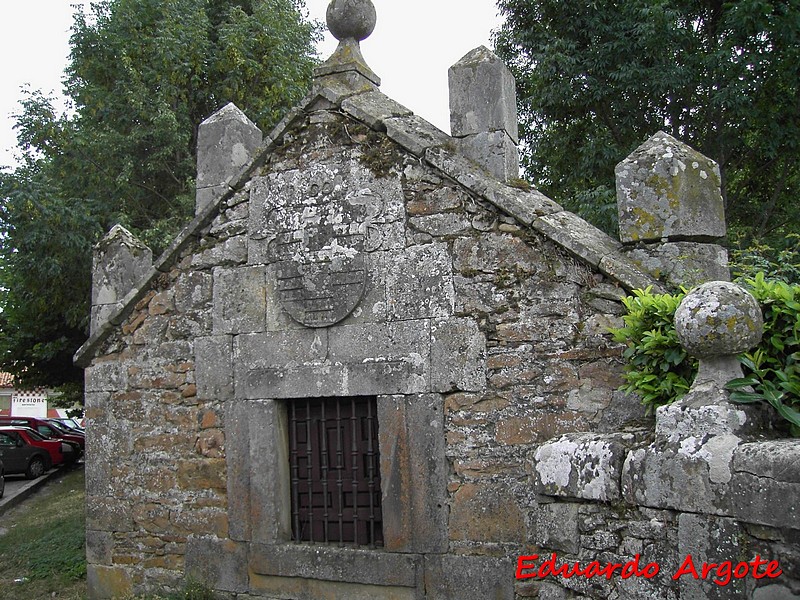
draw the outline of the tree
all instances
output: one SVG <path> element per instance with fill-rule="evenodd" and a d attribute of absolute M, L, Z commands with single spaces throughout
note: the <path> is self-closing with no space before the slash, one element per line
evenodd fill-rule
<path fill-rule="evenodd" d="M 656 131 L 663 129 L 719 162 L 730 226 L 747 239 L 781 240 L 786 232 L 799 230 L 800 216 L 793 207 L 800 191 L 800 105 L 797 101 L 800 78 L 800 1 L 796 0 L 627 0 L 563 2 L 555 0 L 498 0 L 507 21 L 495 37 L 497 53 L 508 62 L 518 81 L 522 134 L 528 151 L 524 163 L 528 176 L 556 198 L 609 231 L 615 229 L 613 166 Z"/>
<path fill-rule="evenodd" d="M 36 92 L 26 94 L 16 126 L 24 164 L 10 173 L 0 173 L 0 240 L 0 368 L 12 372 L 23 385 L 57 385 L 80 382 L 83 374 L 72 366 L 71 356 L 86 338 L 89 310 L 91 249 L 102 234 L 119 221 L 159 252 L 193 212 L 196 133 L 198 123 L 229 101 L 233 101 L 266 131 L 305 93 L 316 59 L 313 45 L 320 29 L 303 18 L 301 0 L 102 0 L 92 4 L 91 14 L 77 13 L 72 29 L 70 62 L 66 72 L 65 91 L 74 106 L 71 115 L 57 115 L 51 100 Z"/>

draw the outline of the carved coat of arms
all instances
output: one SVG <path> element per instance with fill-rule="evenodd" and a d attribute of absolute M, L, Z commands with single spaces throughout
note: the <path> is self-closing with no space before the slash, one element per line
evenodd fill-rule
<path fill-rule="evenodd" d="M 309 171 L 285 173 L 262 180 L 263 190 L 259 191 L 254 204 L 256 229 L 252 230 L 251 237 L 256 243 L 261 242 L 263 261 L 276 265 L 277 297 L 284 310 L 296 321 L 309 327 L 326 327 L 341 321 L 355 309 L 363 297 L 366 286 L 366 253 L 376 250 L 381 244 L 381 236 L 376 223 L 380 222 L 383 211 L 382 200 L 369 189 L 346 189 L 340 174 L 334 170 L 319 166 Z"/>

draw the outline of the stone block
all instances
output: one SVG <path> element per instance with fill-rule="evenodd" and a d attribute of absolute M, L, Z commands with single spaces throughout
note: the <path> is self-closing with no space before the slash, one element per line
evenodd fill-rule
<path fill-rule="evenodd" d="M 446 481 L 448 468 L 445 456 L 443 430 L 443 401 L 438 395 L 380 397 L 378 401 L 380 464 L 383 501 L 382 505 L 384 542 L 385 548 L 391 552 L 445 552 L 448 547 Z"/>
<path fill-rule="evenodd" d="M 225 432 L 227 441 L 225 451 L 227 480 L 228 518 L 229 524 L 229 535 L 232 540 L 243 541 L 251 539 L 250 504 L 250 435 L 249 401 L 234 401 L 228 403 L 225 408 Z"/>
<path fill-rule="evenodd" d="M 270 400 L 261 400 L 246 403 L 249 426 L 249 479 L 250 511 L 247 519 L 254 542 L 272 544 L 288 541 L 291 537 L 291 521 L 288 426 L 284 404 Z"/>
<path fill-rule="evenodd" d="M 189 536 L 186 547 L 185 568 L 186 576 L 193 580 L 204 584 L 210 588 L 219 591 L 242 593 L 249 590 L 247 571 L 244 567 L 248 561 L 247 545 L 227 540 L 222 540 L 211 537 Z"/>
<path fill-rule="evenodd" d="M 449 69 L 448 74 L 450 98 L 450 117 L 452 136 L 457 137 L 496 131 L 505 132 L 514 143 L 519 142 L 515 79 L 502 60 L 483 45 L 468 53 Z"/>
<path fill-rule="evenodd" d="M 577 554 L 580 548 L 580 538 L 578 512 L 579 504 L 575 503 L 556 503 L 541 504 L 535 511 L 535 537 L 529 541 L 549 550 L 564 552 L 571 554 Z"/>
<path fill-rule="evenodd" d="M 411 115 L 411 111 L 386 96 L 378 91 L 374 91 L 355 95 L 342 101 L 341 106 L 342 110 L 376 130 L 381 131 L 385 129 L 383 123 L 386 118 Z"/>
<path fill-rule="evenodd" d="M 513 600 L 516 563 L 515 559 L 501 559 L 473 556 L 439 555 L 427 555 L 425 560 L 424 580 L 428 598 L 470 600 Z"/>
<path fill-rule="evenodd" d="M 195 369 L 195 381 L 197 388 L 197 397 L 201 400 L 210 400 L 219 401 L 233 399 L 233 366 L 231 362 L 233 349 L 233 337 L 228 335 L 218 335 L 209 337 L 197 338 L 194 343 Z"/>
<path fill-rule="evenodd" d="M 87 589 L 88 597 L 97 600 L 110 600 L 131 597 L 133 592 L 133 578 L 126 568 L 118 566 L 105 566 L 90 564 L 87 567 Z"/>
<path fill-rule="evenodd" d="M 606 256 L 617 254 L 621 248 L 620 244 L 598 229 L 572 213 L 566 211 L 543 216 L 535 220 L 532 227 L 551 239 L 578 258 L 582 259 L 594 266 L 597 267 Z"/>
<path fill-rule="evenodd" d="M 421 556 L 413 554 L 383 552 L 365 549 L 329 546 L 315 546 L 288 544 L 271 545 L 254 543 L 251 547 L 250 567 L 253 572 L 261 575 L 342 582 L 391 587 L 414 587 L 416 583 L 416 574 L 422 563 Z"/>
<path fill-rule="evenodd" d="M 208 188 L 224 184 L 254 159 L 263 137 L 261 130 L 242 113 L 233 103 L 229 103 L 201 123 L 198 129 L 197 154 L 197 189 Z M 198 215 L 206 205 L 198 202 L 195 207 Z"/>
<path fill-rule="evenodd" d="M 519 152 L 516 144 L 504 130 L 478 133 L 458 139 L 458 147 L 462 154 L 474 162 L 500 181 L 507 182 L 519 178 Z"/>
<path fill-rule="evenodd" d="M 236 336 L 234 347 L 234 360 L 236 367 L 237 378 L 246 371 L 260 368 L 275 369 L 288 369 L 294 366 L 318 364 L 325 360 L 329 352 L 328 329 L 305 329 L 278 331 Z"/>
<path fill-rule="evenodd" d="M 456 239 L 453 244 L 454 264 L 455 269 L 465 275 L 474 275 L 478 273 L 493 273 L 505 271 L 518 274 L 535 272 L 542 259 L 536 251 L 522 240 L 509 234 L 498 234 L 490 233 L 480 237 L 462 238 Z M 495 285 L 491 293 L 497 293 Z"/>
<path fill-rule="evenodd" d="M 449 525 L 451 541 L 459 541 L 489 543 L 523 543 L 526 539 L 525 516 L 518 500 L 509 490 L 500 487 L 491 482 L 463 483 L 453 495 L 451 502 Z"/>
<path fill-rule="evenodd" d="M 724 237 L 726 233 L 724 207 L 721 191 L 721 177 L 717 163 L 663 132 L 658 132 L 615 168 L 620 232 L 620 239 L 626 243 L 673 240 L 705 241 Z"/>
<path fill-rule="evenodd" d="M 86 555 L 88 564 L 110 566 L 112 563 L 112 552 L 114 544 L 113 535 L 110 531 L 102 531 L 86 530 Z"/>
<path fill-rule="evenodd" d="M 684 513 L 678 516 L 678 550 L 679 562 L 687 566 L 686 561 L 690 561 L 697 571 L 701 570 L 703 563 L 714 563 L 718 565 L 727 561 L 732 562 L 734 567 L 740 560 L 753 560 L 744 546 L 745 539 L 744 530 L 735 520 L 704 515 Z M 747 598 L 746 579 L 738 579 L 731 576 L 729 581 L 725 581 L 724 574 L 713 571 L 708 578 L 695 579 L 690 573 L 681 576 L 678 580 L 680 598 L 696 598 L 704 600 L 726 600 L 730 598 Z M 725 586 L 715 583 L 714 580 L 725 582 Z"/>
<path fill-rule="evenodd" d="M 212 288 L 213 278 L 211 274 L 197 271 L 183 273 L 179 276 L 174 285 L 174 308 L 181 313 L 185 313 L 195 310 L 207 310 L 212 300 Z"/>
<path fill-rule="evenodd" d="M 266 275 L 265 268 L 261 266 L 218 268 L 214 270 L 213 298 L 213 314 L 214 332 L 220 334 L 231 333 L 235 334 L 260 332 L 265 330 L 267 306 L 266 283 Z"/>
<path fill-rule="evenodd" d="M 86 515 L 87 529 L 96 531 L 115 532 L 124 532 L 133 530 L 132 508 L 130 501 L 109 497 L 87 495 Z"/>
<path fill-rule="evenodd" d="M 402 320 L 445 317 L 452 315 L 455 300 L 452 277 L 452 264 L 446 245 L 442 243 L 434 243 L 418 246 L 411 246 L 403 253 L 395 257 L 392 267 L 387 274 L 387 301 L 390 320 Z"/>
<path fill-rule="evenodd" d="M 464 391 L 480 391 L 486 388 L 486 339 L 473 319 L 452 318 L 447 320 L 436 320 L 431 323 L 431 390 L 435 392 Z"/>
<path fill-rule="evenodd" d="M 541 493 L 555 496 L 580 498 L 590 500 L 615 501 L 620 499 L 620 478 L 628 447 L 635 441 L 633 434 L 568 434 L 540 446 L 536 451 L 534 459 L 534 472 L 537 486 Z"/>
<path fill-rule="evenodd" d="M 654 245 L 642 245 L 624 249 L 624 254 L 645 271 L 676 288 L 682 286 L 688 289 L 709 281 L 730 281 L 727 250 L 723 247 L 715 244 L 704 244 L 693 242 L 673 242 Z"/>
<path fill-rule="evenodd" d="M 396 142 L 413 154 L 420 157 L 424 156 L 428 148 L 444 145 L 453 140 L 449 136 L 417 115 L 408 115 L 400 117 L 392 117 L 384 120 L 388 137 Z"/>

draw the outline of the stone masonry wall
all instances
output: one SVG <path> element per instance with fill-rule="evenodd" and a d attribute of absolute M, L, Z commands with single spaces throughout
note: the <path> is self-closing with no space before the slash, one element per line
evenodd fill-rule
<path fill-rule="evenodd" d="M 98 598 L 162 585 L 177 587 L 187 571 L 199 570 L 216 589 L 237 597 L 311 597 L 312 591 L 287 591 L 289 569 L 274 566 L 281 542 L 257 531 L 255 517 L 262 509 L 256 494 L 238 494 L 245 485 L 261 486 L 248 448 L 261 443 L 252 426 L 281 398 L 337 393 L 378 393 L 380 402 L 407 403 L 410 411 L 444 409 L 441 424 L 443 468 L 433 468 L 428 481 L 445 506 L 420 509 L 397 527 L 432 522 L 443 542 L 425 549 L 425 543 L 396 542 L 412 576 L 381 592 L 390 597 L 513 598 L 514 557 L 535 545 L 541 507 L 530 486 L 530 455 L 541 442 L 569 431 L 614 431 L 644 418 L 638 405 L 618 393 L 621 350 L 610 343 L 605 328 L 618 322 L 622 290 L 437 172 L 383 136 L 333 111 L 313 111 L 270 157 L 248 189 L 232 197 L 212 224 L 185 250 L 170 273 L 161 274 L 87 370 L 87 415 L 90 420 L 89 453 L 94 457 L 87 484 L 89 577 Z M 327 328 L 309 329 L 292 320 L 276 301 L 275 274 L 257 224 L 264 223 L 262 182 L 296 181 L 298 185 L 325 186 L 324 175 L 332 172 L 380 190 L 382 212 L 372 224 L 381 244 L 367 255 L 367 288 L 357 308 L 341 322 Z M 360 379 L 350 361 L 360 361 L 357 347 L 387 333 L 405 374 L 391 375 L 372 392 L 373 378 Z M 354 585 L 369 597 L 369 578 L 361 571 L 339 576 L 338 586 Z M 349 389 L 341 388 L 322 370 L 347 372 Z M 304 365 L 322 343 L 328 363 Z M 390 457 L 382 458 L 382 468 L 408 476 Z M 408 448 L 422 443 L 423 430 L 409 432 Z M 309 389 L 309 373 L 317 373 L 324 391 Z M 209 571 L 207 555 L 227 557 Z"/>

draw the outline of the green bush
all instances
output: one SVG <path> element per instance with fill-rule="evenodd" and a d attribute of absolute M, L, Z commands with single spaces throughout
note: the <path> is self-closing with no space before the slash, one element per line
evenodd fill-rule
<path fill-rule="evenodd" d="M 664 294 L 653 294 L 650 287 L 644 290 L 634 290 L 633 295 L 623 300 L 628 313 L 623 317 L 624 327 L 611 330 L 615 340 L 626 345 L 623 356 L 626 360 L 624 376 L 626 383 L 621 389 L 629 393 L 637 393 L 649 411 L 658 406 L 677 400 L 687 392 L 697 371 L 697 361 L 688 355 L 678 341 L 673 322 L 676 309 L 685 295 L 685 291 L 676 295 Z"/>
<path fill-rule="evenodd" d="M 788 423 L 793 435 L 800 436 L 800 331 L 800 285 L 790 285 L 784 281 L 769 279 L 762 273 L 738 282 L 755 296 L 761 305 L 765 323 L 762 341 L 757 347 L 739 357 L 745 376 L 728 383 L 732 401 L 741 403 L 766 402 Z M 623 301 L 628 312 L 623 318 L 625 326 L 611 330 L 615 340 L 626 345 L 623 356 L 626 360 L 623 390 L 638 394 L 649 410 L 679 399 L 687 392 L 697 372 L 697 361 L 686 354 L 679 342 L 674 327 L 674 314 L 686 291 L 676 294 L 653 294 L 649 289 L 636 291 Z"/>

